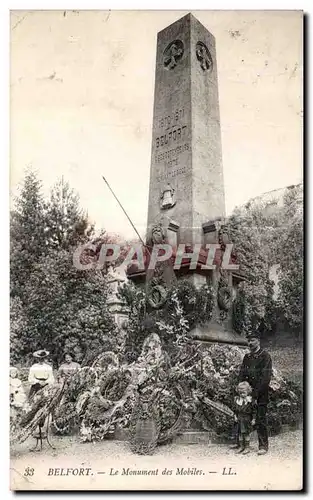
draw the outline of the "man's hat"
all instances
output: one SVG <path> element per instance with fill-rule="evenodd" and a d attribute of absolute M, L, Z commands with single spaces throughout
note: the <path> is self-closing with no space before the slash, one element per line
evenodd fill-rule
<path fill-rule="evenodd" d="M 40 359 L 44 359 L 45 358 L 49 355 L 49 351 L 43 350 L 39 350 L 33 353 L 33 357 Z"/>

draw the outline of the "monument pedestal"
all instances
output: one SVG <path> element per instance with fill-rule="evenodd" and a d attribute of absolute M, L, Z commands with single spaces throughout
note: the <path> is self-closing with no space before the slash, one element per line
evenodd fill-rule
<path fill-rule="evenodd" d="M 216 323 L 207 322 L 209 323 L 202 325 L 196 326 L 190 333 L 190 337 L 195 341 L 205 342 L 212 343 L 217 343 L 232 344 L 246 346 L 247 344 L 245 337 L 242 337 L 233 331 L 226 330 L 222 327 Z"/>
<path fill-rule="evenodd" d="M 247 341 L 245 337 L 235 332 L 232 328 L 232 310 L 227 316 L 226 321 L 219 321 L 216 319 L 219 315 L 220 311 L 216 304 L 213 313 L 213 319 L 205 324 L 203 325 L 196 325 L 190 332 L 190 336 L 194 341 L 198 341 L 206 343 L 220 343 L 247 346 Z M 139 273 L 134 273 L 129 275 L 129 279 L 139 286 L 145 286 L 146 272 L 141 272 Z M 190 275 L 190 279 L 197 287 L 197 283 L 204 284 L 208 282 L 205 276 L 204 281 L 199 279 L 204 277 L 195 273 L 191 273 Z M 186 275 L 181 274 L 177 276 L 179 281 L 181 279 L 186 279 Z"/>
<path fill-rule="evenodd" d="M 225 263 L 224 259 L 226 246 L 229 242 L 224 222 L 222 222 L 220 218 L 216 221 L 211 221 L 204 225 L 205 229 L 202 241 L 204 248 L 206 244 L 215 244 L 217 248 L 213 262 L 215 269 L 205 269 L 208 255 L 208 250 L 202 248 L 199 253 L 196 269 L 190 269 L 190 259 L 186 255 L 182 260 L 179 269 L 174 270 L 174 266 L 177 253 L 177 239 L 175 242 L 173 235 L 169 234 L 171 230 L 169 226 L 163 230 L 164 243 L 174 242 L 173 254 L 169 262 L 172 272 L 177 280 L 186 280 L 191 282 L 197 289 L 204 285 L 208 285 L 213 288 L 214 298 L 214 302 L 211 320 L 205 324 L 195 326 L 190 332 L 190 337 L 195 341 L 213 343 L 219 343 L 232 344 L 246 346 L 247 342 L 245 338 L 233 330 L 233 304 L 236 294 L 236 290 L 239 284 L 244 278 L 238 271 L 234 272 L 223 267 L 226 264 L 235 267 L 233 256 L 230 256 L 230 262 Z M 128 271 L 128 275 L 129 279 L 139 286 L 145 286 L 148 291 L 150 282 L 154 276 L 153 271 L 148 272 L 144 271 L 139 272 L 134 268 Z M 146 261 L 146 267 L 147 269 L 150 261 Z M 151 250 L 153 247 L 153 243 L 150 239 Z M 160 289 L 160 283 L 155 284 Z M 166 287 L 165 285 L 164 296 L 166 293 Z M 179 237 L 179 234 L 174 237 Z"/>

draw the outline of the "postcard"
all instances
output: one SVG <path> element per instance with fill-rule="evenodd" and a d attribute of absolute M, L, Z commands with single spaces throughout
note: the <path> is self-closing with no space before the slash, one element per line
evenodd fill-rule
<path fill-rule="evenodd" d="M 300 491 L 303 487 L 303 71 L 303 11 L 255 11 L 190 11 L 12 10 L 11 14 L 10 137 L 10 482 L 12 491 L 88 490 L 149 491 Z"/>

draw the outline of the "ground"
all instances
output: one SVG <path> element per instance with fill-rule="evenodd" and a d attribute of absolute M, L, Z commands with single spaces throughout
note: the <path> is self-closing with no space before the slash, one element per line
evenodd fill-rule
<path fill-rule="evenodd" d="M 53 443 L 58 449 L 54 451 L 46 447 L 39 453 L 30 453 L 29 449 L 34 446 L 34 440 L 30 439 L 26 442 L 12 449 L 11 464 L 11 488 L 32 490 L 41 489 L 161 489 L 181 489 L 194 490 L 198 489 L 217 490 L 233 489 L 256 490 L 301 489 L 302 481 L 302 430 L 280 434 L 270 439 L 270 450 L 268 454 L 260 457 L 256 455 L 256 442 L 252 442 L 253 450 L 249 456 L 238 456 L 224 444 L 203 444 L 185 445 L 176 443 L 158 448 L 153 456 L 143 456 L 133 455 L 129 449 L 128 443 L 109 440 L 98 443 L 80 443 L 77 437 L 52 438 Z M 292 380 L 302 384 L 303 351 L 301 346 L 266 346 L 273 359 L 273 365 L 282 371 L 283 375 Z M 91 476 L 72 476 L 48 475 L 51 468 L 85 468 L 91 467 Z M 159 471 L 157 475 L 123 475 L 123 469 L 127 469 Z M 180 468 L 185 468 L 185 472 L 198 472 L 198 474 L 177 474 L 177 469 L 182 472 Z M 165 468 L 172 470 L 172 474 L 162 474 Z M 237 474 L 226 475 L 222 473 L 230 471 Z M 109 475 L 114 472 L 119 471 L 119 474 Z"/>
<path fill-rule="evenodd" d="M 269 454 L 262 456 L 256 456 L 257 447 L 254 439 L 251 454 L 244 456 L 238 455 L 225 444 L 210 444 L 182 445 L 175 443 L 158 447 L 153 456 L 140 456 L 132 454 L 127 442 L 108 440 L 96 443 L 80 443 L 77 437 L 52 437 L 53 443 L 57 449 L 53 450 L 46 445 L 42 452 L 28 452 L 34 444 L 33 438 L 11 450 L 11 488 L 28 490 L 49 489 L 101 489 L 145 489 L 228 490 L 232 489 L 257 490 L 298 490 L 302 488 L 302 431 L 293 431 L 271 438 Z M 81 472 L 85 475 L 60 475 L 62 470 L 57 470 L 55 475 L 51 475 L 53 468 L 63 468 L 63 474 L 67 473 L 67 468 L 78 469 L 74 474 Z M 151 471 L 149 475 L 131 475 L 132 470 Z M 164 473 L 165 468 L 173 473 Z"/>

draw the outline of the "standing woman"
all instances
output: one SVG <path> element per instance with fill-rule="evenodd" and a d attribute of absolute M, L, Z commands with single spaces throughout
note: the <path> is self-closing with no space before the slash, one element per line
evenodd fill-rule
<path fill-rule="evenodd" d="M 67 353 L 64 358 L 64 362 L 60 365 L 59 370 L 59 375 L 62 376 L 66 376 L 71 375 L 76 371 L 80 369 L 80 364 L 76 362 L 73 360 L 73 356 L 71 354 Z"/>
<path fill-rule="evenodd" d="M 47 385 L 51 385 L 54 384 L 54 378 L 52 366 L 47 363 L 47 357 L 49 356 L 49 352 L 45 350 L 39 350 L 35 352 L 34 351 L 33 356 L 36 360 L 36 361 L 30 368 L 28 380 L 30 384 L 29 400 L 41 389 Z"/>
<path fill-rule="evenodd" d="M 16 442 L 23 443 L 29 436 L 33 436 L 37 441 L 36 445 L 33 451 L 37 450 L 38 444 L 42 450 L 42 440 L 46 439 L 48 444 L 53 448 L 48 437 L 49 424 L 50 418 L 57 407 L 60 403 L 64 392 L 66 382 L 65 378 L 61 383 L 56 383 L 54 378 L 52 366 L 48 363 L 47 359 L 50 353 L 45 350 L 38 350 L 33 355 L 36 361 L 30 368 L 28 380 L 30 384 L 29 401 L 30 409 L 24 414 L 19 422 L 19 426 L 15 431 L 12 437 L 12 443 Z"/>

